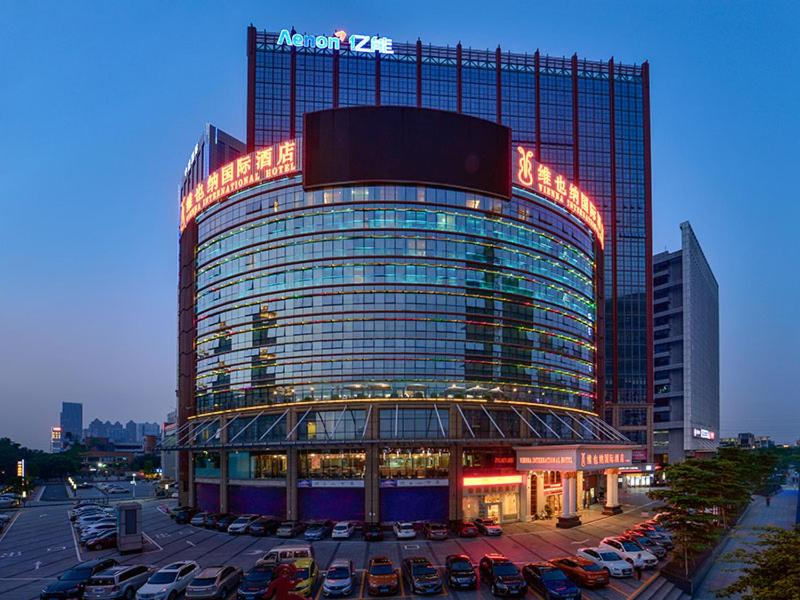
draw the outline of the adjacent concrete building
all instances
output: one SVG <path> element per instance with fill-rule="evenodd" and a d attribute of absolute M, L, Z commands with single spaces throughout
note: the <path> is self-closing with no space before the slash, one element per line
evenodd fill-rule
<path fill-rule="evenodd" d="M 718 284 L 689 222 L 681 223 L 681 250 L 656 254 L 653 261 L 654 303 L 654 363 L 655 385 L 654 429 L 654 454 L 657 462 L 673 464 L 691 455 L 715 450 L 719 443 L 719 315 Z"/>

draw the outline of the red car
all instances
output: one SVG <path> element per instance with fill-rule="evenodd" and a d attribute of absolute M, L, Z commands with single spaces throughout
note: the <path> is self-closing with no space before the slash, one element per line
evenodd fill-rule
<path fill-rule="evenodd" d="M 471 522 L 463 522 L 456 526 L 457 534 L 461 537 L 478 537 L 479 533 L 477 526 Z"/>
<path fill-rule="evenodd" d="M 549 562 L 567 574 L 572 581 L 580 585 L 592 588 L 606 586 L 609 582 L 609 572 L 593 562 L 581 557 L 568 557 L 552 559 Z"/>
<path fill-rule="evenodd" d="M 112 548 L 116 548 L 117 544 L 117 534 L 116 530 L 110 530 L 99 533 L 96 537 L 87 540 L 85 545 L 88 550 L 98 550 Z"/>

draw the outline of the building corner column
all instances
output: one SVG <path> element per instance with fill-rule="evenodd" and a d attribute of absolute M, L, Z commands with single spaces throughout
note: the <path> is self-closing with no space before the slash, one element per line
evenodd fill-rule
<path fill-rule="evenodd" d="M 527 522 L 531 520 L 531 507 L 532 477 L 533 473 L 530 471 L 523 472 L 523 479 L 520 492 L 520 520 L 523 522 Z"/>
<path fill-rule="evenodd" d="M 583 471 L 576 471 L 576 485 L 575 510 L 579 513 L 584 507 L 583 500 L 584 502 L 584 475 Z"/>
<path fill-rule="evenodd" d="M 568 473 L 562 473 L 562 512 L 557 521 L 556 527 L 561 528 L 571 528 L 581 525 L 581 521 L 579 515 L 575 512 L 576 500 L 576 472 L 570 472 Z"/>
<path fill-rule="evenodd" d="M 536 515 L 544 515 L 546 502 L 544 482 L 545 483 L 545 471 L 540 471 L 536 473 Z"/>
<path fill-rule="evenodd" d="M 448 516 L 451 526 L 463 521 L 463 446 L 459 444 L 451 447 L 449 478 Z"/>
<path fill-rule="evenodd" d="M 603 514 L 610 515 L 618 514 L 622 512 L 622 508 L 619 503 L 618 498 L 618 469 L 605 469 L 606 481 L 606 502 L 603 510 Z"/>
<path fill-rule="evenodd" d="M 187 485 L 186 494 L 187 496 L 185 505 L 195 508 L 196 506 L 196 491 L 194 481 L 194 453 L 191 451 L 186 451 L 188 468 L 187 477 Z"/>
<path fill-rule="evenodd" d="M 224 416 L 220 418 L 219 442 L 221 447 L 219 453 L 220 468 L 219 483 L 219 512 L 224 513 L 229 512 L 229 496 L 228 491 L 229 475 L 228 452 L 224 449 L 227 444 L 227 420 Z"/>
<path fill-rule="evenodd" d="M 287 450 L 286 506 L 286 520 L 295 520 L 299 519 L 298 510 L 298 490 L 297 486 L 299 465 L 297 448 L 293 445 L 288 445 Z M 292 441 L 296 440 L 296 432 L 293 431 L 297 422 L 297 413 L 293 410 L 289 410 L 286 417 L 286 423 L 287 431 L 291 432 L 291 439 L 287 434 L 287 442 L 291 443 Z"/>
<path fill-rule="evenodd" d="M 380 523 L 380 477 L 378 459 L 378 449 L 376 445 L 371 444 L 366 447 L 365 466 L 365 488 L 364 501 L 365 499 L 364 513 L 365 523 L 372 524 Z"/>

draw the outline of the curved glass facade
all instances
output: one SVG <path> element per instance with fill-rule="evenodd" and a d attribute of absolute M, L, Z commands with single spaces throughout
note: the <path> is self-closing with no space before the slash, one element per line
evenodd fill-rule
<path fill-rule="evenodd" d="M 246 190 L 199 215 L 196 261 L 197 374 L 196 389 L 197 413 L 311 399 L 344 400 L 355 398 L 504 398 L 593 410 L 595 393 L 595 260 L 592 233 L 574 217 L 547 200 L 515 188 L 511 201 L 455 190 L 407 185 L 355 186 L 304 192 L 299 176 Z"/>

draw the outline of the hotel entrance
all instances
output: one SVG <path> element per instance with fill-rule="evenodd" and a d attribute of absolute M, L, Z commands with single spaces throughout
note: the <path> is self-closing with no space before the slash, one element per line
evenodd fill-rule
<path fill-rule="evenodd" d="M 477 518 L 493 518 L 499 523 L 514 522 L 520 519 L 519 509 L 520 503 L 520 485 L 510 486 L 490 486 L 473 488 L 469 487 L 464 487 L 463 506 L 463 520 L 473 520 Z"/>

